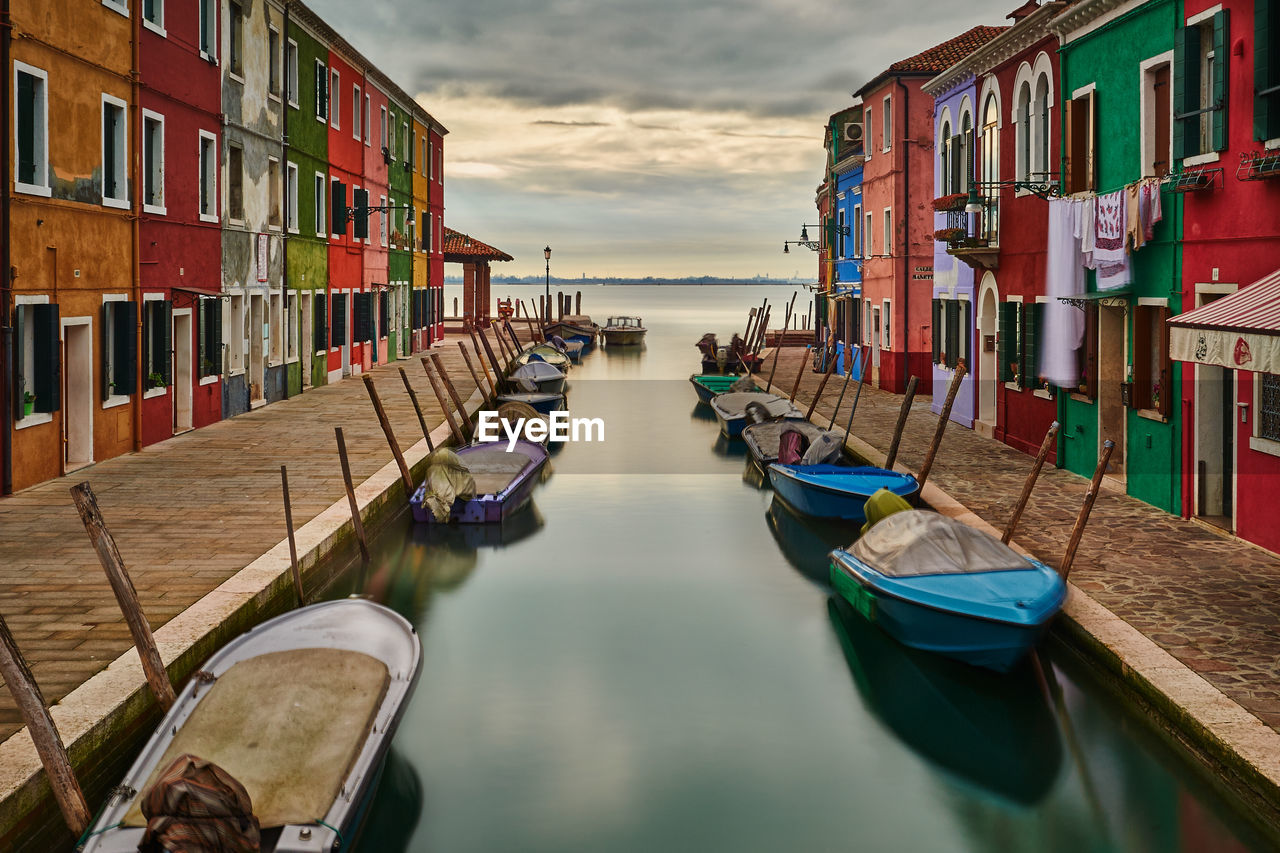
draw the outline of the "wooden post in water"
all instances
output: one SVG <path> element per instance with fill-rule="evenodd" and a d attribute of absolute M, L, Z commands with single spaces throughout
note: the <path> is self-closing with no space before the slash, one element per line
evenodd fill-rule
<path fill-rule="evenodd" d="M 426 354 L 433 360 L 437 373 L 440 377 L 455 406 L 461 422 L 466 425 L 468 432 L 472 432 L 469 416 L 466 411 L 465 404 L 456 389 L 438 352 L 432 351 Z"/>
<path fill-rule="evenodd" d="M 2 615 L 0 615 L 0 674 L 13 697 L 47 775 L 55 799 L 67 825 L 73 834 L 79 836 L 89 827 L 92 816 L 54 722 L 36 682 Z"/>
<path fill-rule="evenodd" d="M 1096 468 L 1083 504 L 1071 533 L 1067 548 L 1059 572 L 1064 581 L 1068 579 L 1073 562 L 1087 522 L 1101 486 L 1101 480 L 1108 466 L 1116 443 L 1108 438 L 1104 443 L 1104 452 Z"/>
<path fill-rule="evenodd" d="M 285 519 L 291 562 L 291 568 L 298 605 L 302 606 L 305 602 L 304 593 L 298 562 L 296 544 L 292 518 L 290 496 L 287 475 L 287 466 L 282 464 L 280 470 L 282 481 L 282 485 Z"/>
<path fill-rule="evenodd" d="M 538 329 L 532 316 L 530 311 L 527 307 L 525 310 L 525 319 L 529 327 L 531 336 L 531 341 L 537 343 L 540 336 Z M 541 335 L 541 337 L 545 337 L 545 335 Z"/>
<path fill-rule="evenodd" d="M 847 390 L 848 385 L 851 380 L 853 369 L 851 354 L 851 345 L 846 341 L 844 345 L 846 368 L 845 380 L 842 386 L 840 394 L 838 398 L 836 406 L 832 413 L 829 425 L 827 430 L 832 430 L 837 416 Z"/>
<path fill-rule="evenodd" d="M 884 467 L 889 470 L 893 470 L 903 433 L 919 381 L 917 376 L 911 375 L 903 399 Z M 871 361 L 869 355 L 867 361 Z"/>
<path fill-rule="evenodd" d="M 408 467 L 402 454 L 379 395 L 374 384 L 372 376 L 366 373 L 362 377 L 364 385 L 369 395 L 381 428 L 387 440 L 400 472 L 406 491 L 406 495 L 412 495 L 413 489 L 413 481 Z"/>
<path fill-rule="evenodd" d="M 575 307 L 574 316 L 580 316 L 581 312 L 582 292 L 580 291 L 576 291 L 575 298 Z"/>
<path fill-rule="evenodd" d="M 806 414 L 806 419 L 811 419 L 814 412 L 829 379 L 836 366 L 837 359 L 833 356 L 830 360 L 819 386 L 811 402 Z"/>
<path fill-rule="evenodd" d="M 124 616 L 137 649 L 146 678 L 162 710 L 166 712 L 174 705 L 175 695 L 166 670 L 159 653 L 149 624 L 138 601 L 137 594 L 113 538 L 102 517 L 93 492 L 88 482 L 83 482 L 70 489 L 73 500 Z"/>
<path fill-rule="evenodd" d="M 357 501 L 355 496 L 343 432 L 341 427 L 335 427 L 335 434 L 346 493 L 358 543 L 364 563 L 370 562 L 370 554 Z"/>
<path fill-rule="evenodd" d="M 742 336 L 743 344 L 745 346 L 750 336 L 751 330 L 757 311 L 755 307 L 749 309 L 747 324 Z"/>
<path fill-rule="evenodd" d="M 487 404 L 491 398 L 491 393 L 482 382 L 481 378 L 475 369 L 469 353 L 463 342 L 459 340 L 457 343 L 467 368 L 477 389 L 482 394 L 482 404 Z"/>
<path fill-rule="evenodd" d="M 422 357 L 421 361 L 424 371 L 427 375 L 435 395 L 449 425 L 450 430 L 457 445 L 463 447 L 466 443 L 466 438 L 451 410 L 447 394 L 439 380 L 434 374 L 430 360 L 426 357 Z"/>
<path fill-rule="evenodd" d="M 1002 535 L 1002 542 L 1008 544 L 1012 537 L 1031 494 L 1052 445 L 1055 441 L 1060 424 L 1056 420 L 1050 425 L 1024 485 L 1023 490 L 1016 504 L 1012 515 Z"/>
<path fill-rule="evenodd" d="M 790 394 L 789 401 L 794 402 L 800 382 L 809 360 L 812 349 L 812 344 L 807 344 L 804 353 L 801 358 L 797 374 Z"/>
<path fill-rule="evenodd" d="M 792 312 L 797 293 L 793 291 L 793 296 L 791 301 L 786 310 L 783 330 L 776 343 L 773 362 L 767 383 L 767 387 L 772 385 L 776 370 L 780 354 L 791 319 L 793 311 Z"/>
<path fill-rule="evenodd" d="M 429 451 L 434 450 L 434 445 L 430 435 L 430 431 L 428 427 L 415 391 L 412 386 L 403 367 L 398 367 L 399 373 L 413 406 L 418 419 Z M 462 346 L 461 340 L 458 346 Z"/>
<path fill-rule="evenodd" d="M 962 380 L 967 372 L 967 366 L 963 360 L 959 360 L 957 364 L 931 444 L 917 479 L 919 486 L 918 495 L 922 495 L 924 486 L 936 458 L 949 417 Z"/>
<path fill-rule="evenodd" d="M 771 315 L 772 306 L 769 306 L 765 311 L 763 319 L 757 328 L 754 345 L 752 348 L 752 354 L 757 355 L 762 348 L 766 337 Z"/>

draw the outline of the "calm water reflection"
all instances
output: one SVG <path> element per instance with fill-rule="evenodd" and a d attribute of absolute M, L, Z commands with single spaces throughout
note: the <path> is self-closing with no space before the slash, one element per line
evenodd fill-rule
<path fill-rule="evenodd" d="M 830 595 L 825 552 L 853 537 L 850 531 L 800 518 L 773 501 L 737 443 L 725 444 L 685 380 L 698 363 L 693 343 L 704 331 L 737 332 L 764 288 L 584 288 L 584 310 L 640 314 L 650 330 L 645 349 L 594 353 L 571 375 L 573 414 L 604 417 L 607 442 L 564 447 L 530 509 L 500 532 L 398 528 L 384 535 L 362 585 L 418 624 L 424 647 L 423 677 L 397 738 L 362 848 L 367 851 L 1020 851 L 1265 850 L 1235 813 L 1076 666 L 1056 659 L 1001 678 L 905 650 Z M 792 291 L 773 287 L 770 296 L 779 305 Z"/>

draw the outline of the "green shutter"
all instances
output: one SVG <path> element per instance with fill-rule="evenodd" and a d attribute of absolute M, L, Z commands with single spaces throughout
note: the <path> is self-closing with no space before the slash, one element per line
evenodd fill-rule
<path fill-rule="evenodd" d="M 1257 140 L 1264 141 L 1280 136 L 1280 92 L 1264 95 L 1258 94 L 1278 86 L 1277 66 L 1280 62 L 1280 56 L 1276 55 L 1277 38 L 1274 29 L 1280 26 L 1280 0 L 1255 0 L 1254 8 L 1255 28 L 1254 53 L 1255 71 L 1254 122 L 1254 135 Z"/>
<path fill-rule="evenodd" d="M 1174 94 L 1173 138 L 1174 156 L 1178 160 L 1198 153 L 1198 137 L 1199 117 L 1179 118 L 1198 109 L 1200 80 L 1199 69 L 1199 29 L 1195 27 L 1182 27 L 1175 30 L 1175 42 L 1173 76 Z"/>
<path fill-rule="evenodd" d="M 359 342 L 366 342 L 371 340 L 370 330 L 371 322 L 371 293 L 357 293 L 354 298 L 355 318 L 355 332 L 354 341 Z"/>
<path fill-rule="evenodd" d="M 313 294 L 314 317 L 313 322 L 313 352 L 327 351 L 327 330 L 325 290 L 316 290 Z"/>
<path fill-rule="evenodd" d="M 999 337 L 998 341 L 999 379 L 1003 382 L 1014 382 L 1017 377 L 1016 367 L 1019 357 L 1017 333 L 1019 303 L 1003 302 L 999 304 Z"/>
<path fill-rule="evenodd" d="M 939 363 L 941 351 L 941 324 L 942 300 L 936 298 L 932 300 L 932 360 L 934 364 Z"/>
<path fill-rule="evenodd" d="M 1039 303 L 1025 303 L 1023 307 L 1023 337 L 1022 368 L 1018 383 L 1024 388 L 1039 388 L 1038 358 L 1043 306 Z"/>
<path fill-rule="evenodd" d="M 389 328 L 389 299 L 390 295 L 388 291 L 382 290 L 379 296 L 379 329 L 380 335 L 385 335 Z"/>
<path fill-rule="evenodd" d="M 946 366 L 951 369 L 956 366 L 958 358 L 959 336 L 959 304 L 957 300 L 945 300 L 946 328 Z"/>
<path fill-rule="evenodd" d="M 346 329 L 347 321 L 346 300 L 344 295 L 340 293 L 331 293 L 332 304 L 331 323 L 331 346 L 337 347 L 345 345 L 347 341 Z"/>
<path fill-rule="evenodd" d="M 115 384 L 114 393 L 121 395 L 131 395 L 137 391 L 137 318 L 138 302 L 112 302 L 112 336 L 113 340 L 112 367 L 112 380 Z"/>
<path fill-rule="evenodd" d="M 172 354 L 173 350 L 172 333 L 172 313 L 173 303 L 169 300 L 165 300 L 160 303 L 160 356 L 161 360 L 159 371 L 164 378 L 164 384 L 168 386 L 173 384 L 172 368 L 173 364 Z"/>
<path fill-rule="evenodd" d="M 961 303 L 962 309 L 962 322 L 959 329 L 961 342 L 960 351 L 960 356 L 963 360 L 967 369 L 971 371 L 973 366 L 971 347 L 973 334 L 972 313 L 972 302 L 964 299 Z"/>
<path fill-rule="evenodd" d="M 1224 9 L 1213 16 L 1213 31 L 1214 47 L 1212 104 L 1215 108 L 1212 113 L 1212 142 L 1214 151 L 1223 151 L 1227 146 L 1228 81 L 1229 30 L 1229 10 Z"/>
<path fill-rule="evenodd" d="M 46 303 L 30 305 L 33 330 L 34 380 L 35 412 L 51 413 L 60 410 L 61 373 L 60 348 L 60 326 L 59 305 Z"/>

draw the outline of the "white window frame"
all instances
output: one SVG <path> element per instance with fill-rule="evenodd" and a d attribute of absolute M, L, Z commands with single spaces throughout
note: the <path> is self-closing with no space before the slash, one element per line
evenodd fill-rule
<path fill-rule="evenodd" d="M 1024 315 L 1022 307 L 1025 296 L 1016 294 L 1008 294 L 1005 298 L 1005 304 L 1015 304 L 1019 307 L 1015 309 L 1016 329 L 1014 335 L 1019 354 L 1018 363 L 1018 373 L 1013 381 L 1002 382 L 1004 388 L 1011 391 L 1019 392 L 1023 390 L 1018 380 L 1022 371 L 1024 342 L 1025 342 Z M 997 305 L 996 321 L 997 325 L 997 337 L 999 334 L 999 309 Z M 998 366 L 997 379 L 999 375 L 999 367 Z"/>
<path fill-rule="evenodd" d="M 836 237 L 838 249 L 838 257 L 842 259 L 846 258 L 846 239 L 845 234 L 846 226 L 846 211 L 843 207 L 838 210 L 838 225 Z"/>
<path fill-rule="evenodd" d="M 329 184 L 327 174 L 320 172 L 314 172 L 313 191 L 315 191 L 314 208 L 314 216 L 315 236 L 327 240 L 328 236 L 328 222 L 325 215 L 326 205 L 325 194 L 328 190 Z"/>
<path fill-rule="evenodd" d="M 285 95 L 288 105 L 295 109 L 299 108 L 298 94 L 299 90 L 298 43 L 292 38 L 286 40 L 284 56 Z"/>
<path fill-rule="evenodd" d="M 13 84 L 15 117 L 14 124 L 14 141 L 15 191 L 26 194 L 51 197 L 51 185 L 49 177 L 49 91 L 48 74 L 45 70 L 14 60 Z M 30 184 L 16 180 L 16 171 L 19 143 L 18 135 L 19 131 L 16 119 L 17 74 L 21 72 L 41 80 L 41 97 L 36 100 L 40 108 L 36 130 L 36 141 L 38 152 L 37 173 L 43 174 L 43 184 Z"/>
<path fill-rule="evenodd" d="M 408 122 L 402 122 L 401 147 L 402 159 L 408 161 L 410 158 L 411 141 Z"/>
<path fill-rule="evenodd" d="M 886 95 L 882 100 L 881 126 L 882 140 L 882 152 L 887 153 L 891 151 L 893 146 L 892 134 L 893 126 L 891 95 Z"/>
<path fill-rule="evenodd" d="M 242 143 L 227 140 L 227 156 L 225 160 L 226 177 L 224 181 L 225 207 L 228 222 L 241 225 L 246 223 L 248 214 L 245 195 L 246 191 L 246 183 L 244 174 L 245 168 L 245 148 Z M 241 202 L 242 208 L 240 217 L 233 216 L 230 208 L 231 170 L 231 157 L 230 152 L 233 148 L 240 151 L 240 174 Z"/>
<path fill-rule="evenodd" d="M 388 111 L 388 120 L 385 146 L 387 147 L 390 159 L 394 163 L 397 159 L 395 149 L 395 118 L 394 113 Z"/>
<path fill-rule="evenodd" d="M 1155 146 L 1155 127 L 1156 105 L 1153 98 L 1152 78 L 1160 65 L 1168 65 L 1169 69 L 1169 149 L 1166 153 L 1171 170 L 1174 161 L 1173 148 L 1174 127 L 1176 123 L 1173 90 L 1174 51 L 1170 50 L 1141 61 L 1139 67 L 1140 114 L 1140 176 L 1154 176 Z"/>
<path fill-rule="evenodd" d="M 864 249 L 862 225 L 862 204 L 855 204 L 853 210 L 853 225 L 852 229 L 854 258 L 862 258 Z"/>
<path fill-rule="evenodd" d="M 874 141 L 873 130 L 874 109 L 864 109 L 864 160 L 871 160 L 875 149 Z"/>
<path fill-rule="evenodd" d="M 882 299 L 881 312 L 881 329 L 875 330 L 881 334 L 881 349 L 887 351 L 892 351 L 892 300 L 888 298 Z"/>
<path fill-rule="evenodd" d="M 140 9 L 139 13 L 142 17 L 141 22 L 143 27 L 152 31 L 163 37 L 167 37 L 167 33 L 164 22 L 165 16 L 165 5 L 166 0 L 154 0 L 154 6 L 157 11 L 158 22 L 153 22 L 146 18 L 145 13 L 145 1 Z"/>
<path fill-rule="evenodd" d="M 891 208 L 884 208 L 883 215 L 884 232 L 882 236 L 882 242 L 884 250 L 883 254 L 887 257 L 892 257 L 893 253 L 892 236 L 892 219 Z"/>
<path fill-rule="evenodd" d="M 216 135 L 201 129 L 198 133 L 197 158 L 196 163 L 200 172 L 198 179 L 197 215 L 200 221 L 215 223 L 220 222 L 218 203 L 218 176 L 219 172 L 218 155 L 218 143 Z M 207 141 L 212 158 L 208 169 L 200 168 L 202 152 Z M 207 214 L 200 211 L 201 203 L 207 199 L 213 213 Z M 199 184 L 209 181 L 202 194 Z"/>
<path fill-rule="evenodd" d="M 865 213 L 864 254 L 864 258 L 872 257 L 875 255 L 873 242 L 874 234 L 874 213 L 868 209 Z"/>
<path fill-rule="evenodd" d="M 218 0 L 197 0 L 198 4 L 197 9 L 198 17 L 197 46 L 201 57 L 209 61 L 216 66 L 218 62 L 218 11 L 219 7 Z M 201 36 L 207 36 L 208 50 L 200 46 Z"/>
<path fill-rule="evenodd" d="M 286 355 L 285 346 L 286 300 L 280 290 L 271 289 L 267 291 L 266 306 L 266 312 L 269 326 L 268 343 L 266 358 L 267 366 L 277 366 L 285 362 Z"/>
<path fill-rule="evenodd" d="M 339 231 L 333 230 L 339 224 L 335 221 L 331 221 L 327 229 L 330 233 L 327 235 L 334 240 L 340 239 L 343 235 Z M 334 185 L 340 183 L 340 177 L 331 175 L 328 182 L 327 189 L 329 194 L 327 198 L 331 199 Z M 332 215 L 330 218 L 333 219 Z"/>
<path fill-rule="evenodd" d="M 283 230 L 286 204 L 285 189 L 282 184 L 285 175 L 279 170 L 280 162 L 278 156 L 268 155 L 267 179 L 269 184 L 267 195 L 268 206 L 267 215 L 267 230 L 279 232 Z M 280 217 L 273 223 L 271 219 L 271 194 L 273 190 L 277 193 L 277 210 Z M 272 163 L 276 164 L 276 181 L 270 181 Z"/>
<path fill-rule="evenodd" d="M 420 165 L 420 174 L 426 178 L 428 175 L 429 163 L 430 161 L 428 153 L 429 147 L 429 139 L 425 134 L 421 139 L 420 152 L 421 160 Z"/>
<path fill-rule="evenodd" d="M 147 307 L 148 303 L 164 301 L 164 293 L 143 293 L 142 302 L 139 308 L 140 312 L 139 321 L 144 330 L 144 345 L 139 349 L 138 356 L 140 360 L 144 360 L 146 348 L 145 337 Z M 170 386 L 166 385 L 156 388 L 147 388 L 150 373 L 144 373 L 142 377 L 142 399 L 151 399 L 167 395 Z M 144 363 L 143 368 L 152 366 Z M 169 354 L 163 356 L 169 358 Z"/>
<path fill-rule="evenodd" d="M 353 84 L 353 118 L 352 122 L 353 136 L 358 142 L 362 137 L 362 90 L 360 84 Z"/>
<path fill-rule="evenodd" d="M 315 93 L 315 120 L 320 123 L 327 124 L 329 107 L 328 94 L 329 80 L 327 63 L 319 59 L 314 60 L 313 75 L 317 80 L 324 79 L 326 91 L 322 102 L 319 88 Z M 323 76 L 319 73 L 323 69 Z"/>
<path fill-rule="evenodd" d="M 371 147 L 371 122 L 372 118 L 371 103 L 371 94 L 366 90 L 364 97 L 364 115 L 363 140 L 366 147 Z"/>
<path fill-rule="evenodd" d="M 272 101 L 280 102 L 283 95 L 284 80 L 283 59 L 283 48 L 280 41 L 280 30 L 273 24 L 268 24 L 268 32 L 267 49 L 270 54 L 270 35 L 274 34 L 276 38 L 277 51 L 274 56 L 268 56 L 267 73 L 267 97 Z M 272 79 L 271 69 L 273 61 L 275 65 L 276 71 L 280 78 L 278 81 Z M 277 84 L 277 91 L 272 91 L 273 84 Z"/>
<path fill-rule="evenodd" d="M 299 361 L 301 350 L 300 343 L 301 327 L 299 291 L 291 288 L 286 290 L 284 299 L 286 320 L 285 339 L 285 363 L 290 364 Z"/>
<path fill-rule="evenodd" d="M 167 215 L 165 184 L 165 116 L 144 108 L 142 112 L 143 124 L 143 135 L 141 147 L 142 159 L 142 168 L 141 185 L 138 189 L 142 192 L 143 208 L 144 212 L 159 215 Z M 147 152 L 147 139 L 146 130 L 148 121 L 159 122 L 159 144 L 157 153 L 159 160 L 159 204 L 151 204 L 146 192 L 146 180 L 149 167 Z"/>
<path fill-rule="evenodd" d="M 16 420 L 13 425 L 14 430 L 18 430 L 51 422 L 55 413 L 51 412 L 35 412 Z M 24 295 L 14 294 L 15 307 L 25 305 L 48 304 L 50 300 L 48 295 Z M 15 322 L 14 347 L 25 347 L 23 327 L 18 323 L 15 315 Z M 25 377 L 19 376 L 21 384 L 25 384 Z M 24 362 L 30 364 L 32 360 L 24 358 Z M 25 393 L 18 389 L 16 393 Z"/>
<path fill-rule="evenodd" d="M 289 234 L 299 234 L 298 211 L 298 189 L 299 173 L 298 164 L 290 162 L 286 163 L 284 198 L 286 214 L 285 227 Z"/>
<path fill-rule="evenodd" d="M 111 345 L 115 330 L 105 327 L 102 329 L 103 351 L 107 354 L 101 367 L 105 375 L 109 377 L 113 366 L 110 359 L 114 349 Z M 118 394 L 113 392 L 100 404 L 103 410 L 126 404 L 130 401 L 130 395 Z M 112 293 L 101 296 L 103 305 L 110 303 L 126 303 L 130 300 L 128 293 Z"/>
<path fill-rule="evenodd" d="M 228 57 L 227 76 L 231 79 L 242 84 L 244 83 L 244 72 L 246 44 L 244 21 L 246 0 L 219 0 L 220 5 L 224 5 L 228 13 L 227 26 L 222 34 L 227 39 Z M 232 48 L 233 19 L 239 19 L 240 44 L 239 49 L 240 68 L 238 72 L 234 66 L 235 55 L 233 55 Z M 231 3 L 235 1 L 240 8 L 240 15 L 232 14 Z"/>
<path fill-rule="evenodd" d="M 238 285 L 228 290 L 228 299 L 224 300 L 225 305 L 223 330 L 224 356 L 224 372 L 227 377 L 242 375 L 246 372 L 246 355 L 248 351 L 248 342 L 245 336 L 245 325 L 248 309 L 245 290 Z M 237 300 L 240 316 L 237 324 L 235 314 Z M 237 356 L 239 360 L 239 367 L 234 366 Z"/>
<path fill-rule="evenodd" d="M 222 303 L 228 301 L 217 297 L 200 296 L 197 304 L 205 304 L 205 311 L 217 311 L 223 315 L 223 328 L 225 332 L 225 313 Z M 218 371 L 212 374 L 198 377 L 198 387 L 214 384 L 221 380 L 222 371 L 225 366 L 225 355 L 222 351 L 217 354 L 217 360 L 224 363 L 218 365 Z M 194 316 L 193 322 L 197 324 L 201 321 L 198 310 Z M 202 332 L 197 325 L 197 343 Z M 199 351 L 197 345 L 197 357 L 199 357 Z M 200 373 L 199 369 L 195 372 Z M 202 365 L 198 366 L 202 369 Z M 225 337 L 224 345 L 225 350 Z"/>
<path fill-rule="evenodd" d="M 388 202 L 388 197 L 382 194 L 380 203 L 383 209 L 379 212 L 380 222 L 380 245 L 385 248 L 388 246 L 389 237 L 388 218 L 388 213 L 386 209 Z"/>
<path fill-rule="evenodd" d="M 329 70 L 329 85 L 327 94 L 328 100 L 329 122 L 331 127 L 336 130 L 341 130 L 340 112 L 342 99 L 341 76 L 340 70 L 331 66 Z"/>
<path fill-rule="evenodd" d="M 131 15 L 127 4 L 127 0 L 101 0 L 103 6 L 127 18 Z"/>
<path fill-rule="evenodd" d="M 101 96 L 100 129 L 100 161 L 102 165 L 102 205 L 109 208 L 126 209 L 130 208 L 128 167 L 129 159 L 128 105 L 126 101 L 103 92 Z M 122 137 L 117 152 L 117 166 L 120 176 L 120 183 L 124 188 L 124 197 L 108 196 L 106 190 L 106 162 L 105 129 L 103 124 L 108 106 L 118 109 L 121 115 L 120 129 Z"/>
<path fill-rule="evenodd" d="M 379 148 L 388 148 L 388 153 L 390 149 L 388 142 L 388 131 L 389 123 L 387 107 L 384 105 L 380 107 L 380 125 Z"/>

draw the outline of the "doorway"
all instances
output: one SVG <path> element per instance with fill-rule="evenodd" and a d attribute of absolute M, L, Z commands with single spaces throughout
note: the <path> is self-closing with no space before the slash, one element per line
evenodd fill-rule
<path fill-rule="evenodd" d="M 1098 431 L 1098 451 L 1101 456 L 1104 442 L 1109 439 L 1116 442 L 1106 474 L 1123 483 L 1125 478 L 1126 410 L 1120 389 L 1126 378 L 1126 359 L 1127 317 L 1126 302 L 1121 302 L 1120 307 L 1100 306 L 1098 313 Z"/>
<path fill-rule="evenodd" d="M 1234 530 L 1234 408 L 1234 372 L 1221 366 L 1196 365 L 1195 411 L 1196 497 L 1196 515 L 1205 521 L 1228 530 Z"/>
<path fill-rule="evenodd" d="M 192 309 L 174 310 L 173 317 L 173 331 L 174 357 L 173 372 L 173 430 L 174 434 L 193 429 L 193 348 Z"/>
<path fill-rule="evenodd" d="M 306 389 L 313 386 L 312 377 L 316 350 L 315 341 L 316 336 L 313 317 L 313 293 L 309 290 L 300 290 L 301 318 L 300 330 L 298 335 L 299 349 L 299 357 L 302 388 Z"/>
<path fill-rule="evenodd" d="M 69 472 L 93 463 L 93 371 L 92 318 L 88 317 L 65 318 L 62 323 L 63 343 L 63 366 L 64 470 Z"/>
<path fill-rule="evenodd" d="M 992 436 L 996 425 L 999 369 L 996 339 L 998 324 L 998 292 L 994 276 L 987 272 L 982 283 L 978 321 L 978 374 L 977 378 L 978 394 L 978 419 L 975 427 L 980 434 Z"/>
<path fill-rule="evenodd" d="M 248 381 L 251 406 L 264 404 L 264 391 L 263 387 L 265 373 L 263 360 L 264 300 L 262 294 L 250 294 L 249 323 L 249 348 Z"/>

